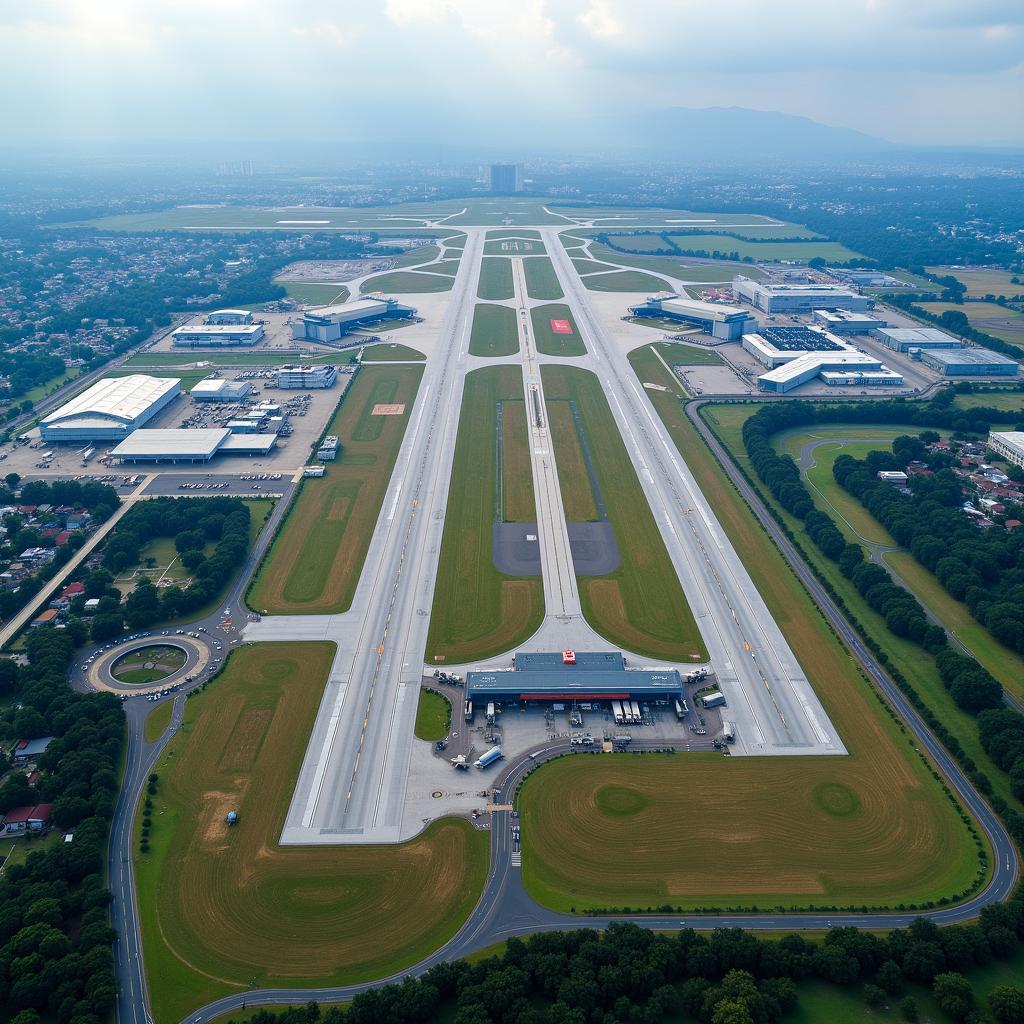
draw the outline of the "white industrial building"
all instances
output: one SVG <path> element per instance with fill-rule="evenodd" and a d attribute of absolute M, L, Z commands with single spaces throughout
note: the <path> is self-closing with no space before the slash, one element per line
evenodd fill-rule
<path fill-rule="evenodd" d="M 87 441 L 117 441 L 125 438 L 148 421 L 181 393 L 181 380 L 176 378 L 159 378 L 138 374 L 100 380 L 70 401 L 42 419 L 40 423 L 40 436 L 46 443 L 71 443 Z"/>
<path fill-rule="evenodd" d="M 770 314 L 781 313 L 800 313 L 823 309 L 845 309 L 864 313 L 874 308 L 874 299 L 860 295 L 841 285 L 816 283 L 776 283 L 760 282 L 738 275 L 733 281 L 733 290 L 737 297 L 746 300 L 754 307 Z"/>
<path fill-rule="evenodd" d="M 203 429 L 138 429 L 111 451 L 111 457 L 124 462 L 165 462 L 206 463 L 216 455 L 233 454 L 237 455 L 262 456 L 269 454 L 278 440 L 274 434 L 234 434 L 226 428 Z"/>
<path fill-rule="evenodd" d="M 221 378 L 209 378 L 199 382 L 192 388 L 190 395 L 195 401 L 206 402 L 238 402 L 243 400 L 252 392 L 252 384 L 246 381 L 231 381 Z"/>
<path fill-rule="evenodd" d="M 756 318 L 742 308 L 714 303 L 694 300 L 670 292 L 647 297 L 645 303 L 630 308 L 631 315 L 641 317 L 662 317 L 699 327 L 704 333 L 721 340 L 739 341 L 746 332 L 756 330 L 758 326 Z"/>
<path fill-rule="evenodd" d="M 875 386 L 898 387 L 904 385 L 904 377 L 886 367 L 876 358 L 860 351 L 848 342 L 820 328 L 796 327 L 767 327 L 759 334 L 746 334 L 742 341 L 742 348 L 769 369 L 756 379 L 760 390 L 785 393 L 816 378 L 831 386 Z"/>
<path fill-rule="evenodd" d="M 977 376 L 984 377 L 992 376 L 1013 377 L 1019 374 L 1020 366 L 1016 360 L 982 347 L 972 348 L 965 347 L 956 349 L 928 349 L 920 353 L 920 359 L 923 364 L 939 372 L 944 376 L 953 377 Z"/>
<path fill-rule="evenodd" d="M 379 295 L 372 295 L 345 303 L 323 307 L 304 312 L 302 322 L 291 325 L 294 339 L 324 342 L 336 341 L 354 329 L 393 319 L 407 319 L 415 316 L 417 310 L 392 298 Z"/>
<path fill-rule="evenodd" d="M 814 309 L 813 316 L 815 323 L 831 333 L 838 335 L 849 334 L 869 334 L 873 329 L 884 328 L 888 322 L 874 314 L 841 309 L 832 310 Z"/>
<path fill-rule="evenodd" d="M 209 313 L 204 321 L 208 325 L 247 325 L 253 323 L 253 315 L 251 311 L 238 309 L 223 309 Z"/>
<path fill-rule="evenodd" d="M 337 368 L 332 365 L 286 365 L 278 368 L 276 372 L 276 384 L 279 389 L 323 389 L 333 387 L 337 380 Z"/>
<path fill-rule="evenodd" d="M 934 328 L 892 328 L 885 327 L 872 329 L 871 335 L 892 350 L 906 354 L 913 349 L 957 349 L 963 347 L 963 343 L 942 331 Z"/>
<path fill-rule="evenodd" d="M 1000 432 L 992 431 L 988 439 L 988 447 L 997 455 L 1013 465 L 1024 468 L 1024 431 L 1004 431 Z"/>
<path fill-rule="evenodd" d="M 264 338 L 265 330 L 263 324 L 193 324 L 177 328 L 171 334 L 172 344 L 179 347 L 235 347 L 255 345 Z"/>

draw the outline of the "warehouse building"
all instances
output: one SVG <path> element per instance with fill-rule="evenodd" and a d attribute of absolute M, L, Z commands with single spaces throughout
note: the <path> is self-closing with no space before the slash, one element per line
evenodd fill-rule
<path fill-rule="evenodd" d="M 229 381 L 222 378 L 210 378 L 198 382 L 192 389 L 190 393 L 193 400 L 200 402 L 238 402 L 244 400 L 252 391 L 251 383 L 244 381 Z"/>
<path fill-rule="evenodd" d="M 1024 431 L 1004 431 L 998 432 L 992 431 L 988 439 L 988 447 L 997 455 L 1013 465 L 1024 468 Z"/>
<path fill-rule="evenodd" d="M 630 308 L 630 314 L 639 317 L 661 317 L 698 327 L 706 334 L 725 341 L 739 341 L 747 331 L 756 331 L 758 327 L 757 319 L 743 309 L 737 307 L 688 299 L 671 293 L 648 297 L 643 304 Z"/>
<path fill-rule="evenodd" d="M 832 310 L 817 309 L 812 312 L 815 324 L 835 335 L 856 334 L 869 334 L 872 330 L 883 328 L 887 325 L 887 321 L 873 314 L 842 309 Z"/>
<path fill-rule="evenodd" d="M 894 351 L 907 354 L 913 349 L 957 349 L 963 347 L 963 343 L 942 331 L 934 328 L 893 328 L 883 327 L 870 330 L 872 336 Z"/>
<path fill-rule="evenodd" d="M 559 652 L 555 653 L 517 654 L 511 671 L 470 671 L 466 677 L 466 696 L 468 700 L 485 702 L 517 701 L 609 700 L 634 699 L 649 701 L 667 701 L 682 696 L 682 679 L 676 670 L 626 670 L 623 655 L 611 652 Z"/>
<path fill-rule="evenodd" d="M 922 363 L 948 377 L 983 376 L 1016 376 L 1019 372 L 1019 365 L 1017 361 L 985 348 L 944 349 L 924 350 L 920 357 Z"/>
<path fill-rule="evenodd" d="M 176 378 L 159 378 L 138 374 L 127 376 L 100 380 L 70 401 L 42 419 L 40 423 L 40 436 L 46 443 L 74 443 L 86 441 L 120 441 L 143 425 L 181 394 L 181 381 Z"/>
<path fill-rule="evenodd" d="M 416 309 L 384 296 L 369 296 L 345 303 L 304 312 L 302 322 L 291 325 L 294 339 L 314 341 L 325 343 L 339 340 L 352 330 L 391 320 L 409 319 L 416 315 Z"/>
<path fill-rule="evenodd" d="M 283 389 L 324 389 L 333 387 L 337 380 L 337 370 L 335 366 L 286 365 L 276 369 L 276 387 Z"/>
<path fill-rule="evenodd" d="M 747 301 L 754 307 L 770 314 L 781 313 L 804 313 L 822 309 L 845 309 L 864 313 L 874 308 L 874 300 L 858 294 L 839 284 L 805 283 L 767 283 L 755 281 L 738 275 L 733 281 L 733 290 L 737 297 Z"/>
<path fill-rule="evenodd" d="M 184 325 L 171 332 L 172 345 L 179 347 L 238 347 L 255 345 L 264 338 L 265 330 L 263 324 L 241 324 L 237 325 L 219 324 Z"/>
<path fill-rule="evenodd" d="M 236 309 L 223 309 L 212 312 L 206 317 L 205 322 L 208 325 L 247 325 L 253 323 L 253 315 L 251 311 Z"/>
<path fill-rule="evenodd" d="M 203 429 L 139 429 L 111 451 L 111 457 L 126 463 L 144 462 L 149 463 L 206 463 L 217 455 L 265 456 L 274 448 L 277 439 L 275 434 L 234 434 L 225 428 Z"/>

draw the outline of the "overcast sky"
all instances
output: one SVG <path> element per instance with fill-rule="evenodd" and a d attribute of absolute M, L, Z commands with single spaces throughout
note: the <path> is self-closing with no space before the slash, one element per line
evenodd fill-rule
<path fill-rule="evenodd" d="M 9 142 L 74 139 L 268 139 L 395 140 L 492 143 L 507 132 L 510 144 L 548 141 L 551 120 L 665 107 L 733 105 L 798 114 L 903 142 L 947 144 L 1024 144 L 1024 0 L 555 0 L 10 0 L 0 0 L 0 80 L 6 100 L 3 130 Z"/>

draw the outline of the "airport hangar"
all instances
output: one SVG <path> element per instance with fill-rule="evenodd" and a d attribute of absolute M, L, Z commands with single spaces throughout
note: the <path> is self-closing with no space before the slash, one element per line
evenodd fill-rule
<path fill-rule="evenodd" d="M 263 324 L 239 324 L 208 323 L 196 325 L 187 325 L 177 328 L 171 332 L 172 344 L 177 347 L 238 347 L 255 345 L 265 337 L 265 329 Z"/>
<path fill-rule="evenodd" d="M 403 320 L 415 317 L 417 309 L 403 304 L 392 298 L 379 295 L 371 295 L 363 298 L 340 304 L 322 307 L 304 312 L 302 321 L 292 325 L 293 339 L 325 343 L 337 341 L 352 330 L 391 320 Z"/>
<path fill-rule="evenodd" d="M 756 318 L 746 311 L 737 307 L 683 298 L 674 293 L 665 293 L 647 297 L 645 303 L 630 308 L 630 313 L 637 317 L 661 317 L 699 327 L 705 334 L 724 341 L 739 341 L 747 331 L 755 331 L 759 328 Z"/>
<path fill-rule="evenodd" d="M 664 703 L 683 697 L 683 684 L 678 671 L 670 669 L 646 670 L 626 669 L 623 654 L 614 652 L 567 652 L 547 653 L 520 653 L 515 656 L 513 670 L 467 672 L 465 686 L 467 700 L 486 703 L 493 702 L 605 701 L 631 699 L 647 702 Z"/>
<path fill-rule="evenodd" d="M 100 380 L 40 421 L 40 437 L 47 443 L 73 443 L 93 441 L 121 441 L 151 419 L 181 393 L 181 380 L 174 378 L 159 378 L 138 374 Z"/>
<path fill-rule="evenodd" d="M 821 284 L 763 283 L 738 275 L 733 281 L 733 291 L 736 296 L 749 302 L 751 306 L 769 314 L 809 313 L 823 309 L 843 309 L 855 312 L 868 312 L 875 306 L 874 299 L 859 294 L 842 285 L 834 284 Z"/>
<path fill-rule="evenodd" d="M 138 429 L 109 452 L 111 457 L 123 463 L 207 463 L 216 455 L 267 456 L 278 441 L 276 434 L 234 433 L 226 428 L 181 429 L 169 428 L 165 429 Z"/>

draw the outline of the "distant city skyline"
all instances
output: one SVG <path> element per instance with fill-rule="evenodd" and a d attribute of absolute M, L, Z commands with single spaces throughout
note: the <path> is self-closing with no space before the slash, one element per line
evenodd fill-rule
<path fill-rule="evenodd" d="M 793 114 L 906 144 L 1024 146 L 1024 5 L 1015 0 L 841 0 L 826 5 L 802 0 L 742 0 L 719 6 L 692 0 L 387 0 L 374 4 L 312 0 L 213 0 L 39 0 L 29 5 L 0 2 L 0 80 L 10 98 L 4 136 L 9 144 L 66 140 L 279 140 L 313 138 L 357 142 L 387 141 L 551 144 L 583 119 L 673 107 L 737 106 Z"/>

